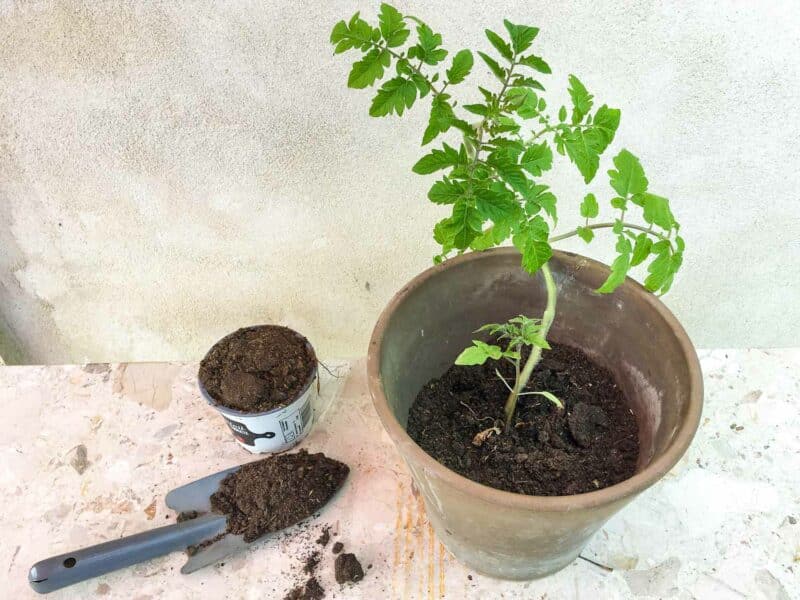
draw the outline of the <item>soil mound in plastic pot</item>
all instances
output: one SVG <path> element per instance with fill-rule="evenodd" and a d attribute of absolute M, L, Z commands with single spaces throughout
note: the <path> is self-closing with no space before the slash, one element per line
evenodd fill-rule
<path fill-rule="evenodd" d="M 311 347 L 303 336 L 289 328 L 275 325 L 265 325 L 243 328 L 223 338 L 212 347 L 200 363 L 198 376 L 207 393 L 221 405 L 244 412 L 266 412 L 289 404 L 298 397 L 310 380 L 316 365 L 316 358 Z"/>

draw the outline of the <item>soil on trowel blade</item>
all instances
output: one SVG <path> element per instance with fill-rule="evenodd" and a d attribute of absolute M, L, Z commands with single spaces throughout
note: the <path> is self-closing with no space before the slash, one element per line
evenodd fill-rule
<path fill-rule="evenodd" d="M 223 338 L 212 347 L 200 363 L 198 376 L 207 393 L 221 405 L 244 412 L 264 412 L 287 405 L 294 401 L 309 383 L 316 366 L 316 358 L 311 347 L 303 336 L 288 328 L 274 325 L 242 328 Z"/>
<path fill-rule="evenodd" d="M 544 397 L 530 394 L 519 398 L 511 432 L 503 432 L 503 409 L 509 391 L 497 375 L 496 370 L 513 386 L 515 368 L 507 361 L 489 361 L 479 366 L 452 366 L 443 375 L 428 382 L 419 393 L 410 410 L 407 429 L 410 436 L 429 454 L 445 466 L 470 479 L 497 489 L 532 495 L 571 495 L 597 490 L 625 480 L 634 474 L 639 452 L 637 421 L 624 395 L 609 371 L 594 363 L 580 349 L 553 343 L 552 350 L 544 351 L 525 391 L 549 391 L 566 405 L 562 411 Z"/>
<path fill-rule="evenodd" d="M 212 510 L 227 515 L 227 531 L 233 534 L 241 534 L 248 543 L 267 533 L 277 531 L 295 524 L 311 516 L 322 508 L 341 486 L 349 473 L 349 467 L 320 453 L 310 454 L 304 449 L 296 453 L 278 455 L 244 465 L 237 471 L 226 476 L 210 499 Z"/>

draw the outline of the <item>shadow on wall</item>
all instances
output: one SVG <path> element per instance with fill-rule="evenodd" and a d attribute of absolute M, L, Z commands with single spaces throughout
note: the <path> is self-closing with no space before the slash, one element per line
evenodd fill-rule
<path fill-rule="evenodd" d="M 20 344 L 2 319 L 0 319 L 0 365 L 7 364 L 7 365 L 24 364 L 28 362 Z"/>

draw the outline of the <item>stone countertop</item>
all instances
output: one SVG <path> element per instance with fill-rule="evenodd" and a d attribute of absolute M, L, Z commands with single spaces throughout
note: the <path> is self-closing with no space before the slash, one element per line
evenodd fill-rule
<path fill-rule="evenodd" d="M 369 568 L 361 584 L 343 588 L 333 581 L 331 546 L 324 550 L 317 575 L 331 598 L 397 599 L 472 598 L 770 598 L 800 598 L 800 349 L 784 350 L 700 351 L 706 386 L 706 405 L 697 438 L 683 460 L 662 480 L 608 522 L 571 566 L 546 579 L 523 583 L 496 581 L 471 572 L 459 565 L 437 541 L 403 464 L 378 422 L 366 392 L 364 360 L 329 364 L 336 377 L 323 371 L 316 409 L 318 423 L 301 447 L 323 451 L 350 464 L 353 471 L 343 490 L 314 522 L 266 540 L 246 552 L 185 577 L 178 572 L 185 558 L 177 553 L 54 592 L 50 598 L 122 598 L 134 600 L 193 598 L 280 598 L 303 578 L 301 568 L 324 524 Z M 38 597 L 27 585 L 27 570 L 36 560 L 175 521 L 163 502 L 167 491 L 182 484 L 254 458 L 236 445 L 217 413 L 201 400 L 195 382 L 196 364 L 133 363 L 35 367 L 0 367 L 0 405 L 6 410 L 0 429 L 0 588 L 7 599 Z"/>

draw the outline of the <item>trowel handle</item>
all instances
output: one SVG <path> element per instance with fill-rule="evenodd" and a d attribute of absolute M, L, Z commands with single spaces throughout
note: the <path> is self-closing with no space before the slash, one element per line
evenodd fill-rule
<path fill-rule="evenodd" d="M 223 532 L 226 527 L 226 517 L 218 515 L 206 515 L 194 519 L 155 529 L 46 559 L 37 563 L 31 567 L 28 578 L 31 586 L 36 592 L 44 594 L 78 582 L 82 581 L 181 549 L 198 544 Z"/>

